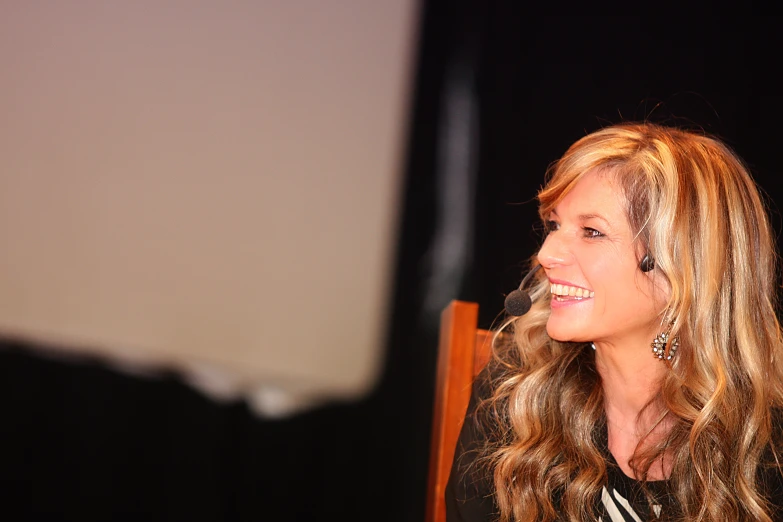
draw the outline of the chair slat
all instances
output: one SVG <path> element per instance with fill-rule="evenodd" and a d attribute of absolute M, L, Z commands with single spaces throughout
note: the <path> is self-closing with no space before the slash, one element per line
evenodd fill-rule
<path fill-rule="evenodd" d="M 454 300 L 444 309 L 441 316 L 431 440 L 431 445 L 426 512 L 425 522 L 445 522 L 445 487 L 447 483 L 458 437 L 470 397 L 472 382 L 491 356 L 491 332 L 477 329 L 478 313 L 478 304 Z"/>

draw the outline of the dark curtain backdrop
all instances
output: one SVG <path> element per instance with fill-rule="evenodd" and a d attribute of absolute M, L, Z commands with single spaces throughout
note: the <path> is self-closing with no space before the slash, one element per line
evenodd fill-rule
<path fill-rule="evenodd" d="M 162 520 L 247 521 L 267 520 L 416 521 L 423 517 L 438 313 L 453 297 L 479 302 L 481 327 L 488 327 L 502 311 L 503 298 L 519 281 L 540 240 L 534 199 L 547 165 L 583 134 L 610 123 L 642 119 L 702 128 L 725 139 L 747 162 L 771 200 L 774 226 L 780 231 L 781 219 L 775 203 L 783 201 L 779 181 L 783 94 L 777 81 L 782 41 L 779 18 L 732 16 L 685 21 L 672 17 L 538 17 L 516 0 L 431 0 L 423 3 L 414 95 L 410 107 L 405 200 L 399 229 L 397 261 L 385 372 L 376 392 L 359 403 L 336 404 L 280 422 L 253 417 L 244 403 L 215 404 L 180 382 L 176 374 L 147 379 L 115 373 L 95 361 L 72 362 L 35 356 L 18 343 L 4 342 L 0 355 L 0 517 L 4 520 Z"/>

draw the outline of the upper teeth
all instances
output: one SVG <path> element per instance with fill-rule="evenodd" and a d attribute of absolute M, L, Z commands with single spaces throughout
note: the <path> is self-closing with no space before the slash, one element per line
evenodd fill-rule
<path fill-rule="evenodd" d="M 594 292 L 589 290 L 578 287 L 566 285 L 558 284 L 551 284 L 551 293 L 560 296 L 590 297 L 594 297 Z"/>

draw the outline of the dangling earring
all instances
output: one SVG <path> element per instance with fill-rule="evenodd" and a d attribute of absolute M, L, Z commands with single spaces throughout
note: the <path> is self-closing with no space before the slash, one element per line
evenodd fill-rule
<path fill-rule="evenodd" d="M 671 330 L 672 322 L 668 330 L 657 335 L 651 344 L 652 350 L 654 355 L 657 359 L 671 361 L 676 354 L 677 349 L 679 346 L 679 337 L 673 337 L 670 342 L 669 339 Z M 668 355 L 667 352 L 667 343 L 668 345 Z"/>

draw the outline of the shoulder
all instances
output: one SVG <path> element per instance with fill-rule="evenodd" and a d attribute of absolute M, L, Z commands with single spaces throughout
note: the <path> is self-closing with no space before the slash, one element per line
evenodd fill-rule
<path fill-rule="evenodd" d="M 783 409 L 772 408 L 772 439 L 764 450 L 758 469 L 757 476 L 761 487 L 777 516 L 783 515 Z"/>

